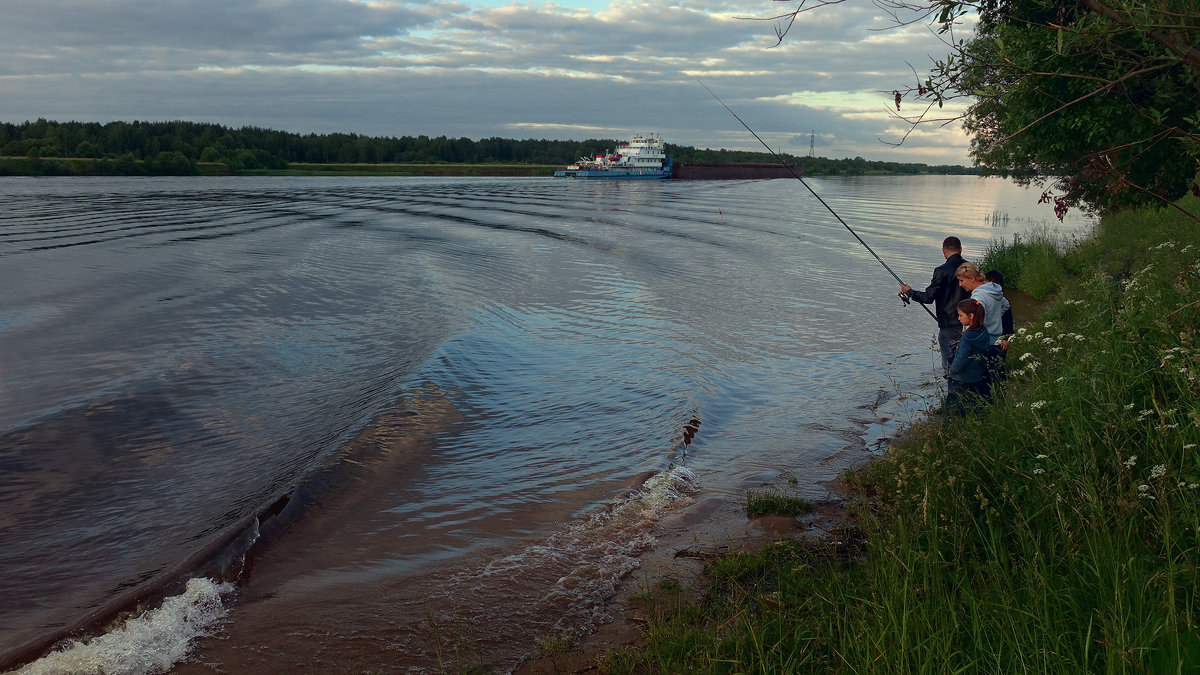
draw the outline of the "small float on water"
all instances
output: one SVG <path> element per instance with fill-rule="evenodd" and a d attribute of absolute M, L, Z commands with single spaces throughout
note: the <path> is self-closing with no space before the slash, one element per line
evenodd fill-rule
<path fill-rule="evenodd" d="M 617 179 L 654 179 L 671 178 L 673 169 L 673 159 L 665 154 L 662 139 L 655 134 L 635 134 L 628 143 L 621 143 L 613 152 L 589 158 L 582 158 L 577 162 L 554 171 L 554 177 Z"/>

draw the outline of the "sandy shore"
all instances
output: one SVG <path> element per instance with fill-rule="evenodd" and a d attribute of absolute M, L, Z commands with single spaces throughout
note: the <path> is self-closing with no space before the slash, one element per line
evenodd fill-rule
<path fill-rule="evenodd" d="M 837 481 L 821 484 L 830 490 L 830 497 L 818 503 L 813 512 L 803 517 L 767 516 L 747 519 L 743 505 L 715 498 L 696 503 L 665 525 L 655 548 L 642 555 L 640 568 L 626 577 L 606 608 L 613 618 L 569 651 L 547 653 L 513 671 L 525 675 L 539 675 L 594 672 L 598 670 L 597 661 L 608 651 L 616 651 L 639 643 L 648 618 L 645 604 L 633 596 L 658 593 L 659 581 L 669 580 L 675 582 L 689 598 L 700 599 L 709 587 L 703 572 L 706 559 L 744 551 L 756 551 L 774 541 L 782 539 L 818 539 L 848 520 L 847 511 Z"/>
<path fill-rule="evenodd" d="M 660 523 L 656 546 L 641 556 L 639 568 L 626 577 L 606 607 L 612 619 L 569 650 L 552 650 L 513 671 L 521 675 L 539 675 L 598 672 L 598 661 L 606 652 L 640 644 L 648 616 L 646 605 L 634 596 L 657 593 L 660 581 L 672 580 L 692 599 L 701 599 L 709 587 L 703 569 L 706 559 L 743 551 L 752 552 L 780 539 L 806 539 L 816 543 L 850 521 L 847 496 L 839 476 L 808 486 L 800 495 L 815 503 L 814 511 L 802 517 L 766 516 L 747 518 L 743 503 L 715 497 L 699 500 Z M 889 441 L 903 433 L 905 421 L 900 417 L 913 417 L 914 405 L 891 400 L 863 409 L 861 437 L 820 462 L 840 475 L 842 469 L 862 465 L 881 455 Z"/>

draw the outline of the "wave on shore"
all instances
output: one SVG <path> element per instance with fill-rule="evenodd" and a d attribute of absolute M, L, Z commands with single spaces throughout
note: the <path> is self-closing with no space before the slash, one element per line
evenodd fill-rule
<path fill-rule="evenodd" d="M 205 578 L 190 579 L 183 593 L 167 598 L 160 607 L 125 621 L 123 626 L 85 642 L 75 641 L 17 671 L 21 675 L 45 675 L 69 673 L 125 673 L 131 675 L 148 675 L 166 672 L 174 664 L 186 656 L 196 638 L 208 634 L 210 630 L 227 612 L 222 598 L 234 590 L 232 583 L 217 583 Z"/>

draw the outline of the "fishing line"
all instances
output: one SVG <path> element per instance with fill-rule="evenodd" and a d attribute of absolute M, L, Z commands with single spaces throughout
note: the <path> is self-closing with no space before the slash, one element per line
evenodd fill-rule
<path fill-rule="evenodd" d="M 781 158 L 761 137 L 709 88 L 704 83 L 697 80 L 697 82 L 755 137 L 768 151 L 789 173 L 803 184 L 808 190 L 871 254 L 900 284 L 906 285 L 900 278 L 876 253 L 821 197 L 794 169 L 791 165 Z M 924 304 L 918 303 L 931 317 L 936 318 L 932 311 Z M 900 296 L 906 306 L 911 301 L 905 294 L 901 293 Z"/>

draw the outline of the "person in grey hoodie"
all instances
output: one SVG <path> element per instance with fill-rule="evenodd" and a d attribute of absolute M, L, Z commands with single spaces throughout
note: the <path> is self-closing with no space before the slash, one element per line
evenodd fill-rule
<path fill-rule="evenodd" d="M 969 293 L 971 298 L 979 302 L 985 310 L 986 322 L 985 326 L 991 340 L 992 344 L 998 344 L 1003 336 L 1002 317 L 1005 311 L 1010 309 L 1010 302 L 1004 297 L 1002 287 L 995 283 L 987 281 L 975 264 L 967 262 L 962 264 L 956 269 L 955 274 L 960 287 Z"/>

